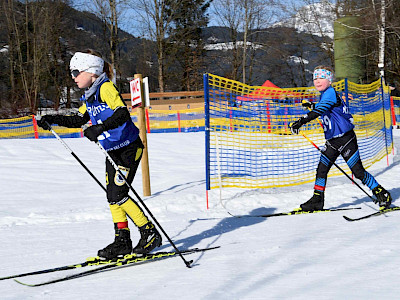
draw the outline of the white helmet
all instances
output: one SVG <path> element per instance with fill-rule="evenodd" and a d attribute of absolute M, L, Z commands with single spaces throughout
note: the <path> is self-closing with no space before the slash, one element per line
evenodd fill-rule
<path fill-rule="evenodd" d="M 71 72 L 77 70 L 81 72 L 85 71 L 86 72 L 95 74 L 99 76 L 100 75 L 105 71 L 103 71 L 104 65 L 104 60 L 101 58 L 95 55 L 89 54 L 88 53 L 76 52 L 71 59 L 70 64 L 70 68 Z"/>

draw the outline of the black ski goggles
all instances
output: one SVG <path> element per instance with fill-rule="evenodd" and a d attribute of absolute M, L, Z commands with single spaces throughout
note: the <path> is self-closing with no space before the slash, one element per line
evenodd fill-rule
<path fill-rule="evenodd" d="M 76 69 L 75 70 L 71 70 L 71 75 L 75 78 L 82 72 L 86 71 L 87 70 L 89 69 L 85 69 L 80 71 Z"/>
<path fill-rule="evenodd" d="M 76 78 L 76 77 L 82 72 L 76 69 L 75 70 L 71 70 L 71 73 L 72 77 Z"/>

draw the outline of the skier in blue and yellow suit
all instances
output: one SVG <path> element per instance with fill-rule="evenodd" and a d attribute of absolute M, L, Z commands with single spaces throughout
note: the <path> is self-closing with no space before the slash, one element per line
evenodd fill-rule
<path fill-rule="evenodd" d="M 72 77 L 79 88 L 85 88 L 85 93 L 81 99 L 83 103 L 77 115 L 68 116 L 62 115 L 46 115 L 38 120 L 38 125 L 45 129 L 51 129 L 47 124 L 55 124 L 71 128 L 79 128 L 90 120 L 92 125 L 84 130 L 84 135 L 90 140 L 95 142 L 99 141 L 125 176 L 128 182 L 132 183 L 139 164 L 144 146 L 139 136 L 139 131 L 132 121 L 128 110 L 119 92 L 109 78 L 112 78 L 112 67 L 96 52 L 90 49 L 83 52 L 76 52 L 69 63 Z M 161 236 L 153 224 L 148 219 L 137 204 L 128 194 L 129 188 L 108 160 L 106 160 L 106 171 L 107 197 L 115 228 L 115 239 L 113 243 L 98 251 L 98 256 L 104 259 L 113 259 L 131 253 L 145 254 L 161 245 Z M 139 229 L 141 237 L 136 247 L 132 248 L 132 243 L 129 229 L 127 215 Z"/>
<path fill-rule="evenodd" d="M 311 211 L 323 209 L 324 203 L 324 195 L 328 173 L 333 164 L 340 154 L 342 156 L 357 179 L 361 180 L 364 185 L 368 186 L 376 197 L 376 203 L 378 203 L 381 209 L 388 208 L 391 204 L 392 198 L 389 192 L 380 185 L 373 176 L 364 169 L 360 156 L 357 140 L 354 130 L 353 119 L 348 107 L 337 94 L 335 90 L 331 85 L 334 75 L 333 70 L 327 66 L 319 66 L 314 69 L 313 78 L 315 88 L 321 93 L 319 102 L 315 104 L 309 101 L 303 101 L 302 105 L 310 110 L 307 114 L 291 124 L 289 126 L 293 134 L 298 134 L 301 126 L 321 116 L 326 142 L 317 169 L 313 196 L 306 202 L 299 206 L 304 211 Z"/>

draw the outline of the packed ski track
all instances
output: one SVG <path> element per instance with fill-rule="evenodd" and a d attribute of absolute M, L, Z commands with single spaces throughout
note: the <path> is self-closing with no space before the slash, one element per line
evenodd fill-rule
<path fill-rule="evenodd" d="M 222 189 L 222 200 L 218 190 L 209 191 L 209 209 L 206 210 L 204 132 L 186 133 L 150 134 L 148 140 L 152 196 L 143 198 L 146 204 L 179 249 L 221 247 L 207 252 L 190 254 L 184 257 L 194 260 L 191 268 L 187 268 L 179 256 L 144 264 L 129 266 L 40 287 L 23 286 L 10 279 L 0 281 L 0 299 L 255 299 L 396 299 L 400 293 L 398 282 L 400 265 L 400 211 L 349 223 L 342 216 L 354 218 L 375 212 L 378 207 L 344 176 L 328 179 L 324 208 L 343 208 L 362 207 L 360 209 L 263 218 L 235 218 L 230 215 L 257 215 L 291 211 L 311 196 L 313 184 L 273 189 Z M 113 224 L 104 192 L 56 139 L 0 139 L 0 163 L 1 201 L 0 218 L 1 260 L 0 277 L 82 262 L 113 240 Z M 386 157 L 368 170 L 393 195 L 393 204 L 400 206 L 400 156 L 389 154 L 390 167 L 386 166 Z M 104 156 L 95 144 L 83 139 L 64 139 L 99 180 L 104 181 Z M 24 283 L 38 283 L 82 271 L 76 269 L 20 278 Z M 140 167 L 132 186 L 142 195 L 142 183 Z M 395 147 L 400 150 L 400 130 L 394 130 Z M 132 243 L 138 242 L 139 234 L 131 223 Z M 159 251 L 174 250 L 165 238 Z"/>

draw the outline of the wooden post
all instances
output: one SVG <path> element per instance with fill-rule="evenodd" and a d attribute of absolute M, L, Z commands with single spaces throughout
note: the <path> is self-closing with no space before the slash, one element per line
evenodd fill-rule
<path fill-rule="evenodd" d="M 146 128 L 145 107 L 143 90 L 142 83 L 142 74 L 135 74 L 133 78 L 140 78 L 141 90 L 142 105 L 137 108 L 138 112 L 138 124 L 140 132 L 140 137 L 144 145 L 143 154 L 141 161 L 142 174 L 143 196 L 151 196 L 150 179 L 148 156 L 147 132 Z"/>

